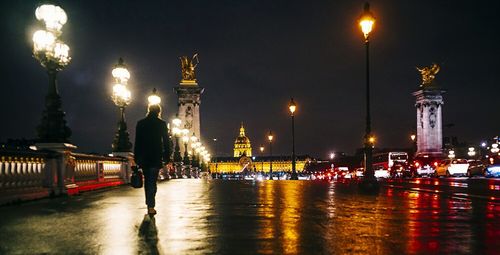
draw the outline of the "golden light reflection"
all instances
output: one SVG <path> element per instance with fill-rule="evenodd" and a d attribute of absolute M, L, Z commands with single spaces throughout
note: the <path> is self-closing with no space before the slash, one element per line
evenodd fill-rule
<path fill-rule="evenodd" d="M 210 222 L 208 221 L 206 213 L 213 211 L 212 204 L 208 201 L 207 192 L 207 183 L 200 179 L 194 179 L 192 180 L 169 181 L 168 186 L 163 188 L 157 195 L 157 210 L 160 214 L 156 216 L 156 222 L 160 233 L 161 233 L 159 242 L 161 243 L 164 249 L 169 251 L 169 254 L 181 254 L 204 253 L 203 250 L 209 248 L 211 244 L 207 242 L 210 240 L 209 228 Z M 207 200 L 201 204 L 199 200 Z M 191 183 L 186 185 L 187 181 Z"/>
<path fill-rule="evenodd" d="M 264 241 L 259 247 L 257 253 L 267 253 L 273 250 L 272 246 L 276 236 L 276 227 L 275 225 L 276 221 L 276 217 L 275 212 L 277 209 L 274 202 L 275 197 L 273 195 L 275 192 L 275 187 L 274 182 L 265 181 L 263 182 L 259 182 L 260 187 L 258 187 L 258 207 L 257 212 L 261 219 L 260 224 L 257 235 Z"/>
<path fill-rule="evenodd" d="M 282 182 L 282 190 L 284 202 L 282 213 L 280 216 L 281 229 L 282 239 L 283 237 L 282 244 L 283 250 L 285 254 L 298 254 L 297 244 L 300 235 L 299 231 L 300 217 L 299 213 L 302 206 L 301 203 L 302 199 L 300 199 L 302 195 L 299 191 L 298 187 L 295 182 Z M 270 182 L 274 184 L 276 182 Z"/>
<path fill-rule="evenodd" d="M 131 245 L 137 238 L 137 234 L 136 229 L 133 223 L 142 220 L 141 216 L 136 209 L 134 205 L 127 203 L 127 197 L 115 198 L 110 201 L 104 201 L 106 205 L 103 207 L 103 211 L 96 212 L 96 216 L 101 223 L 101 227 L 99 229 L 98 238 L 103 241 L 100 242 L 101 245 L 100 254 L 134 254 L 138 252 L 134 249 L 135 245 Z M 93 233 L 87 233 L 85 234 L 93 235 Z"/>

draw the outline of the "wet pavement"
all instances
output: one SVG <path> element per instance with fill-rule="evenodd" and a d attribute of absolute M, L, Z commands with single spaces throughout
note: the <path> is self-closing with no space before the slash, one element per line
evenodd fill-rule
<path fill-rule="evenodd" d="M 272 254 L 500 254 L 500 205 L 490 200 L 471 197 L 457 197 L 436 193 L 392 186 L 382 188 L 378 194 L 373 195 L 359 193 L 356 185 L 343 183 L 307 181 L 265 181 L 261 182 L 184 179 L 160 183 L 157 198 L 157 214 L 153 219 L 145 215 L 146 208 L 143 202 L 143 191 L 124 186 L 104 191 L 85 193 L 79 196 L 42 200 L 16 205 L 0 207 L 0 254 Z"/>

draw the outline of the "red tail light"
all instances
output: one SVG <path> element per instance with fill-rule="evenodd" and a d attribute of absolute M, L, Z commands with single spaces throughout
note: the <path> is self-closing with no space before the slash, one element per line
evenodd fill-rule
<path fill-rule="evenodd" d="M 416 162 L 414 163 L 415 167 L 419 167 L 420 166 L 419 162 Z"/>
<path fill-rule="evenodd" d="M 434 162 L 433 164 L 436 168 L 438 166 L 438 162 Z"/>

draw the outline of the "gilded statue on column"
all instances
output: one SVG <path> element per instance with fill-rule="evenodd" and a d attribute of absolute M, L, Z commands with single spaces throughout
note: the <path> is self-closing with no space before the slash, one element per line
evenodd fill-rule
<path fill-rule="evenodd" d="M 434 63 L 431 66 L 427 67 L 420 68 L 418 67 L 416 68 L 420 73 L 422 77 L 422 82 L 421 86 L 431 85 L 436 75 L 440 70 L 440 66 Z"/>
<path fill-rule="evenodd" d="M 191 59 L 186 56 L 180 56 L 182 75 L 182 82 L 196 82 L 196 79 L 195 70 L 199 62 L 198 55 L 196 54 L 195 53 Z"/>

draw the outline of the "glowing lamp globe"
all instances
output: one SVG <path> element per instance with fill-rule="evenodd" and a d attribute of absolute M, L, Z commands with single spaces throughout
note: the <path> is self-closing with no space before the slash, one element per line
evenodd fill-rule
<path fill-rule="evenodd" d="M 149 105 L 159 105 L 161 102 L 161 98 L 157 95 L 156 90 L 157 89 L 153 89 L 153 94 L 148 97 L 148 101 Z"/>
<path fill-rule="evenodd" d="M 47 4 L 45 4 L 38 7 L 35 12 L 35 17 L 36 15 L 37 20 L 40 20 L 44 22 L 48 30 L 53 31 L 57 31 L 59 32 L 67 21 L 67 16 L 65 12 L 61 7 L 53 5 Z"/>
<path fill-rule="evenodd" d="M 370 33 L 373 29 L 375 23 L 375 19 L 372 13 L 370 12 L 368 3 L 366 3 L 364 7 L 364 11 L 360 19 L 359 20 L 359 24 L 362 31 L 364 35 L 365 39 L 368 39 Z"/>

